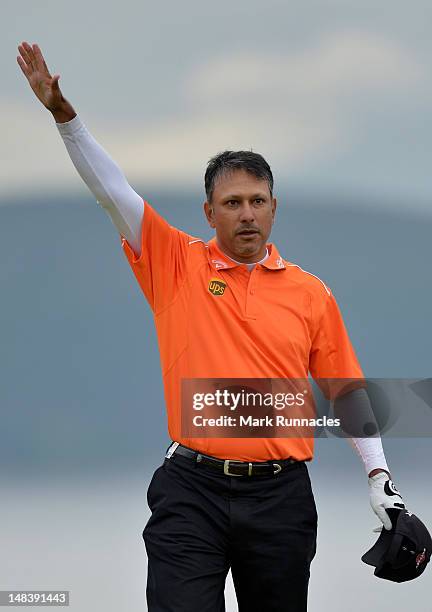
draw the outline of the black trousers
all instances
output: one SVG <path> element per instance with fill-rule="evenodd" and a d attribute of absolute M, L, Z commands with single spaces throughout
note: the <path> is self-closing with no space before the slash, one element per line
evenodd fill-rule
<path fill-rule="evenodd" d="M 148 557 L 147 600 L 149 612 L 225 612 L 224 590 L 226 577 L 230 567 L 240 612 L 305 612 L 307 608 L 307 595 L 311 561 L 316 553 L 317 513 L 307 467 L 304 462 L 295 463 L 275 475 L 231 477 L 182 456 L 175 454 L 154 471 L 147 493 L 147 500 L 152 513 L 143 531 L 143 537 Z"/>

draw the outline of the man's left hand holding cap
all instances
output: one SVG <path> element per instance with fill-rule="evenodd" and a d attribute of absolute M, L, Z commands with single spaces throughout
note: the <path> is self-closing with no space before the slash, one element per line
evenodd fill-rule
<path fill-rule="evenodd" d="M 390 477 L 388 473 L 384 471 L 380 471 L 374 475 L 369 477 L 368 481 L 370 494 L 370 503 L 373 510 L 384 526 L 386 530 L 392 530 L 392 522 L 386 510 L 391 509 L 400 510 L 406 508 L 403 499 Z M 373 531 L 381 530 L 381 527 Z"/>

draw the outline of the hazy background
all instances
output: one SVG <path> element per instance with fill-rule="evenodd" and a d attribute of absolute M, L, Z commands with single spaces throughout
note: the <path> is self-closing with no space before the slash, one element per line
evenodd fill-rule
<path fill-rule="evenodd" d="M 145 611 L 146 560 L 141 534 L 148 517 L 146 487 L 168 444 L 158 352 L 151 314 L 122 252 L 117 232 L 75 171 L 51 117 L 34 97 L 16 61 L 17 45 L 23 40 L 40 44 L 51 71 L 61 73 L 60 86 L 92 133 L 124 170 L 131 184 L 173 224 L 205 238 L 212 236 L 202 214 L 204 170 L 209 157 L 226 148 L 250 148 L 263 154 L 272 166 L 279 206 L 273 239 L 284 257 L 321 277 L 334 291 L 365 374 L 370 377 L 431 377 L 430 276 L 432 215 L 430 165 L 432 79 L 430 27 L 432 9 L 427 2 L 381 2 L 326 1 L 292 2 L 145 3 L 128 0 L 116 5 L 78 0 L 72 4 L 45 1 L 2 4 L 0 122 L 0 285 L 1 289 L 0 410 L 0 589 L 70 589 L 73 611 Z M 318 440 L 310 470 L 319 513 L 318 553 L 311 567 L 310 612 L 379 610 L 397 612 L 424 602 L 432 587 L 431 568 L 416 582 L 398 585 L 376 579 L 359 557 L 376 539 L 370 530 L 378 524 L 370 508 L 364 468 L 345 440 Z M 432 527 L 430 474 L 431 440 L 384 439 L 387 462 L 410 508 Z M 227 583 L 227 612 L 237 611 L 230 579 Z"/>

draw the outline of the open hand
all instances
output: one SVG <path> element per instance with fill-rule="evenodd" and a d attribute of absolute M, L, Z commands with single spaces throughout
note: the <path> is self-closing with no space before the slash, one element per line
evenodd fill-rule
<path fill-rule="evenodd" d="M 36 44 L 31 45 L 24 41 L 18 48 L 21 55 L 17 57 L 17 61 L 22 71 L 26 77 L 32 89 L 37 97 L 46 108 L 52 112 L 61 109 L 65 101 L 60 90 L 58 83 L 60 77 L 59 73 L 51 76 L 39 46 Z"/>

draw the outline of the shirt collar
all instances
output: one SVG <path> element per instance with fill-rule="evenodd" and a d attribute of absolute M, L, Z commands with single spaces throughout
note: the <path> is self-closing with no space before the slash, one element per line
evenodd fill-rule
<path fill-rule="evenodd" d="M 223 253 L 219 247 L 216 240 L 216 236 L 207 242 L 208 248 L 208 254 L 211 265 L 218 270 L 221 269 L 228 269 L 237 267 L 244 264 L 237 263 Z M 275 245 L 268 242 L 267 247 L 270 256 L 264 262 L 259 264 L 271 270 L 277 270 L 284 269 L 286 266 Z"/>

